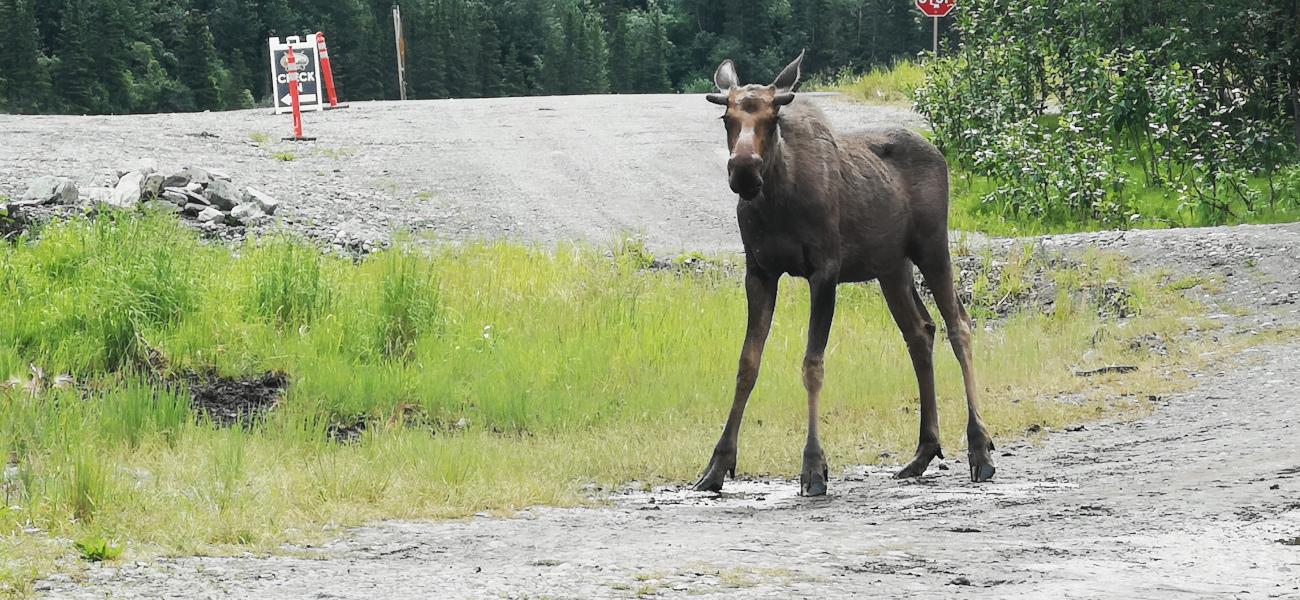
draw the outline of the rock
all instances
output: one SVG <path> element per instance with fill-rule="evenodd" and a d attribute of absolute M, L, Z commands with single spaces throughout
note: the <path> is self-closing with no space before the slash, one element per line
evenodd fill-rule
<path fill-rule="evenodd" d="M 162 183 L 162 188 L 167 188 L 171 187 L 182 188 L 188 185 L 191 180 L 191 174 L 189 169 L 182 169 L 165 176 Z"/>
<path fill-rule="evenodd" d="M 182 214 L 192 217 L 196 217 L 206 210 L 210 208 L 208 205 L 196 203 L 187 203 L 182 209 Z"/>
<path fill-rule="evenodd" d="M 81 190 L 80 196 L 85 203 L 92 204 L 103 204 L 110 203 L 112 196 L 114 190 L 106 187 L 93 187 Z"/>
<path fill-rule="evenodd" d="M 183 197 L 184 201 L 178 201 L 179 205 L 183 206 L 188 203 L 195 203 L 207 206 L 211 204 L 201 193 L 193 192 L 184 188 L 164 188 L 164 194 L 169 194 L 173 197 L 179 198 Z"/>
<path fill-rule="evenodd" d="M 253 203 L 266 215 L 274 215 L 280 203 L 277 199 L 255 188 L 249 187 L 245 189 L 244 202 Z"/>
<path fill-rule="evenodd" d="M 160 198 L 172 203 L 178 207 L 182 207 L 189 203 L 191 200 L 189 196 L 183 189 L 175 188 L 167 188 L 162 191 Z"/>
<path fill-rule="evenodd" d="M 197 217 L 197 220 L 204 223 L 216 223 L 222 221 L 226 218 L 227 214 L 213 207 L 207 207 L 199 213 Z"/>
<path fill-rule="evenodd" d="M 145 210 L 163 212 L 171 214 L 176 214 L 181 212 L 182 208 L 174 203 L 163 199 L 152 199 L 144 202 L 141 206 Z"/>
<path fill-rule="evenodd" d="M 204 195 L 210 204 L 222 210 L 228 211 L 234 208 L 239 203 L 242 198 L 238 188 L 236 185 L 228 181 L 220 179 L 215 179 L 204 189 Z"/>
<path fill-rule="evenodd" d="M 143 194 L 145 174 L 140 171 L 133 171 L 124 175 L 113 190 L 108 203 L 114 206 L 122 208 L 135 208 L 139 203 Z"/>
<path fill-rule="evenodd" d="M 184 186 L 184 190 L 188 192 L 195 193 L 200 193 L 204 190 L 204 185 L 193 181 L 188 183 Z"/>
<path fill-rule="evenodd" d="M 115 170 L 102 170 L 84 179 L 90 187 L 105 187 L 110 188 L 115 187 L 120 179 L 122 174 Z"/>
<path fill-rule="evenodd" d="M 26 191 L 16 204 L 24 205 L 47 204 L 51 203 L 70 204 L 75 203 L 78 197 L 78 188 L 72 180 L 62 177 L 41 176 L 35 179 L 30 183 Z"/>
<path fill-rule="evenodd" d="M 202 170 L 209 174 L 212 179 L 219 180 L 223 180 L 228 182 L 232 181 L 231 176 L 227 173 L 223 171 L 216 169 L 207 168 Z"/>
<path fill-rule="evenodd" d="M 164 177 L 158 173 L 152 173 L 147 175 L 144 179 L 142 190 L 143 196 L 148 197 L 157 197 L 160 193 Z"/>
<path fill-rule="evenodd" d="M 245 203 L 235 207 L 230 212 L 230 216 L 234 219 L 245 225 L 253 225 L 261 222 L 267 219 L 267 215 L 254 203 Z"/>
<path fill-rule="evenodd" d="M 342 248 L 354 251 L 369 252 L 375 249 L 376 243 L 380 238 L 376 233 L 367 230 L 363 224 L 357 221 L 348 221 L 338 226 L 333 238 L 333 243 Z"/>
<path fill-rule="evenodd" d="M 133 172 L 139 172 L 145 175 L 149 175 L 155 173 L 159 170 L 157 161 L 149 158 L 144 158 L 131 162 L 123 172 L 124 175 Z"/>
<path fill-rule="evenodd" d="M 184 176 L 188 182 L 186 185 L 197 185 L 200 189 L 205 186 L 211 183 L 212 177 L 207 170 L 196 167 L 186 167 L 181 171 L 180 175 Z"/>

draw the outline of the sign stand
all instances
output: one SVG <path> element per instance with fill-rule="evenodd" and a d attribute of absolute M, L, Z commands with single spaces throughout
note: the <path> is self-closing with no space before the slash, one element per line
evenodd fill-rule
<path fill-rule="evenodd" d="M 932 51 L 937 57 L 938 53 L 938 40 L 939 36 L 938 32 L 939 28 L 939 17 L 935 16 L 937 17 L 932 17 L 933 25 L 933 47 Z"/>
<path fill-rule="evenodd" d="M 939 19 L 946 16 L 953 10 L 956 0 L 915 0 L 916 7 L 926 15 L 932 18 L 933 26 L 933 40 L 932 51 L 935 56 L 938 56 L 939 44 Z"/>
<path fill-rule="evenodd" d="M 291 83 L 298 83 L 300 110 L 313 110 L 320 111 L 324 109 L 320 52 L 316 39 L 303 39 L 296 36 L 289 36 L 282 42 L 277 38 L 270 38 L 268 42 L 275 115 L 291 112 Z M 295 67 L 291 73 L 288 62 L 288 53 L 291 49 L 294 53 Z"/>
<path fill-rule="evenodd" d="M 289 74 L 295 75 L 289 83 L 291 105 L 293 118 L 294 136 L 281 139 L 288 141 L 309 141 L 316 139 L 303 136 L 300 100 L 300 79 L 296 76 L 300 70 L 300 66 L 296 59 L 292 46 L 287 50 L 287 58 L 286 69 Z"/>

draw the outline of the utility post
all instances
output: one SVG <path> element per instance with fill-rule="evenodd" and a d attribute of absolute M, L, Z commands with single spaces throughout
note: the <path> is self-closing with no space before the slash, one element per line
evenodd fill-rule
<path fill-rule="evenodd" d="M 405 45 L 404 34 L 401 21 L 400 6 L 395 2 L 392 9 L 395 38 L 397 62 L 397 67 L 399 87 L 399 96 L 402 101 L 407 100 L 407 91 L 405 79 Z"/>

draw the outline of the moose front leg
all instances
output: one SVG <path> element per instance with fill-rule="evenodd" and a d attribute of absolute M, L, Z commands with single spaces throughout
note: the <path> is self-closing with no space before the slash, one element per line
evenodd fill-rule
<path fill-rule="evenodd" d="M 809 278 L 811 302 L 807 347 L 803 365 L 803 380 L 808 396 L 808 434 L 803 456 L 803 464 L 801 474 L 801 493 L 806 496 L 816 496 L 825 494 L 827 490 L 828 468 L 819 437 L 819 412 L 820 394 L 824 379 L 824 355 L 835 310 L 837 269 L 826 269 Z"/>
<path fill-rule="evenodd" d="M 732 407 L 722 434 L 715 448 L 711 459 L 703 475 L 693 488 L 698 491 L 721 491 L 726 475 L 734 478 L 737 459 L 738 435 L 745 408 L 757 380 L 764 347 L 770 328 L 778 292 L 778 278 L 760 270 L 754 265 L 750 265 L 746 273 L 745 282 L 748 310 L 748 325 L 740 358 Z"/>

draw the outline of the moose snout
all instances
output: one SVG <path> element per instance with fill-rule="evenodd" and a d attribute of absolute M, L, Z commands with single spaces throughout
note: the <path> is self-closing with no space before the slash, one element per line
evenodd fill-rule
<path fill-rule="evenodd" d="M 748 200 L 758 195 L 763 185 L 763 180 L 761 175 L 762 167 L 762 160 L 759 155 L 752 153 L 734 155 L 728 162 L 729 185 L 732 190 L 744 199 Z"/>

